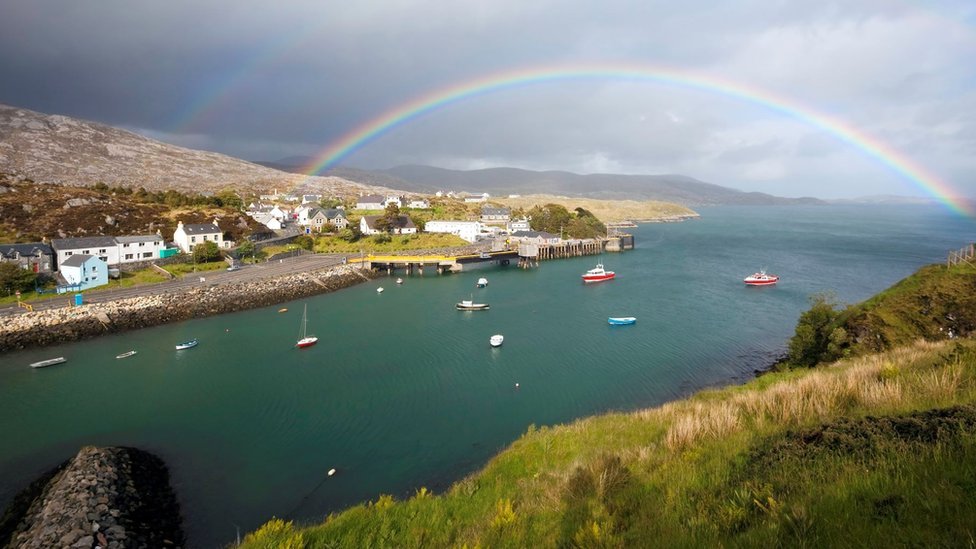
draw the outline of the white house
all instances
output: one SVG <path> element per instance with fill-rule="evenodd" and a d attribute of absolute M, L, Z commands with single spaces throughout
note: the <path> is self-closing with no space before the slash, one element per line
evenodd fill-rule
<path fill-rule="evenodd" d="M 357 202 L 356 208 L 362 210 L 380 210 L 385 209 L 385 197 L 378 195 L 366 195 L 359 198 Z"/>
<path fill-rule="evenodd" d="M 519 231 L 530 231 L 531 229 L 529 220 L 526 218 L 521 218 L 523 219 L 512 220 L 507 224 L 507 228 L 510 233 L 513 233 Z"/>
<path fill-rule="evenodd" d="M 281 206 L 276 205 L 267 213 L 272 217 L 276 219 L 283 224 L 290 218 L 290 212 L 286 208 L 282 208 Z"/>
<path fill-rule="evenodd" d="M 509 221 L 511 214 L 511 209 L 506 207 L 497 207 L 483 206 L 481 209 L 481 215 L 480 217 L 482 222 L 490 222 L 503 223 Z"/>
<path fill-rule="evenodd" d="M 385 208 L 394 203 L 398 208 L 403 208 L 404 198 L 405 197 L 393 195 L 388 195 L 385 199 L 383 203 L 383 207 Z"/>
<path fill-rule="evenodd" d="M 468 193 L 463 194 L 463 199 L 465 203 L 479 203 L 486 202 L 491 196 L 487 193 L 476 194 Z"/>
<path fill-rule="evenodd" d="M 319 194 L 303 194 L 302 197 L 301 204 L 307 204 L 311 203 L 316 204 L 320 202 L 323 196 Z"/>
<path fill-rule="evenodd" d="M 252 216 L 257 222 L 272 230 L 281 230 L 284 225 L 281 220 L 275 217 L 270 213 L 258 213 Z"/>
<path fill-rule="evenodd" d="M 362 216 L 360 223 L 360 229 L 362 234 L 367 235 L 372 235 L 387 232 L 380 229 L 376 228 L 376 220 L 384 216 Z M 391 231 L 395 234 L 417 234 L 417 228 L 409 217 L 405 215 L 399 215 L 397 222 L 397 226 Z"/>
<path fill-rule="evenodd" d="M 115 237 L 111 236 L 95 236 L 91 237 L 68 238 L 62 239 L 52 239 L 51 243 L 56 255 L 56 263 L 60 265 L 74 255 L 89 255 L 98 257 L 108 265 L 116 265 L 120 263 L 119 250 Z"/>
<path fill-rule="evenodd" d="M 119 259 L 121 264 L 143 261 L 149 261 L 160 258 L 161 251 L 165 248 L 165 242 L 160 233 L 152 235 L 119 236 L 115 238 L 118 248 Z"/>
<path fill-rule="evenodd" d="M 413 199 L 408 203 L 407 207 L 417 209 L 425 209 L 430 208 L 430 204 L 428 200 L 424 199 Z"/>
<path fill-rule="evenodd" d="M 61 275 L 67 283 L 67 286 L 58 286 L 58 293 L 83 290 L 107 284 L 108 280 L 108 265 L 98 257 L 84 254 L 74 254 L 61 263 L 59 271 Z"/>
<path fill-rule="evenodd" d="M 223 231 L 220 229 L 216 221 L 210 224 L 185 224 L 180 220 L 174 234 L 173 240 L 183 252 L 190 253 L 196 245 L 209 241 L 215 242 L 219 248 L 228 248 L 232 245 L 231 241 L 223 239 Z"/>
<path fill-rule="evenodd" d="M 433 220 L 425 223 L 424 231 L 430 233 L 444 233 L 453 234 L 469 242 L 476 242 L 479 234 L 483 233 L 483 226 L 480 222 L 474 221 L 457 221 Z"/>

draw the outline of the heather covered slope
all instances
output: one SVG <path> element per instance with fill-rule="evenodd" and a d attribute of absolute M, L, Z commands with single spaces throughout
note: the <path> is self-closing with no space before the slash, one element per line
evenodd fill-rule
<path fill-rule="evenodd" d="M 556 427 L 531 428 L 479 472 L 459 482 L 444 494 L 433 495 L 422 488 L 404 502 L 387 496 L 328 517 L 322 524 L 302 528 L 274 519 L 248 537 L 243 546 L 338 547 L 436 547 L 811 546 L 954 546 L 976 538 L 976 347 L 969 337 L 926 341 L 917 333 L 916 338 L 895 348 L 814 367 L 767 374 L 744 385 L 709 391 L 653 409 L 592 417 Z M 924 268 L 916 276 L 931 279 L 934 268 Z"/>

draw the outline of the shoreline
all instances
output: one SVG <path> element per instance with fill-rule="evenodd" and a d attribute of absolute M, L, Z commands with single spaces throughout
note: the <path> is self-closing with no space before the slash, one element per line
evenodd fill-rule
<path fill-rule="evenodd" d="M 158 294 L 67 308 L 51 309 L 6 317 L 0 329 L 0 353 L 78 340 L 181 321 L 258 308 L 293 300 L 336 291 L 375 278 L 375 273 L 344 265 L 254 281 L 196 287 L 184 292 Z"/>

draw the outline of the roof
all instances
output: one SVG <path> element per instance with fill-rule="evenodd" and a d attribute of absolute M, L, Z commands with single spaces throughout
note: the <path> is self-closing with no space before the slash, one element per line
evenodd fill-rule
<path fill-rule="evenodd" d="M 80 254 L 76 254 L 69 257 L 60 263 L 60 267 L 79 267 L 83 265 L 88 261 L 92 259 L 96 259 L 101 262 L 101 259 L 91 255 Z"/>
<path fill-rule="evenodd" d="M 211 223 L 209 224 L 184 224 L 183 229 L 186 234 L 192 235 L 219 233 L 223 232 L 219 227 Z"/>
<path fill-rule="evenodd" d="M 53 255 L 53 250 L 48 244 L 40 243 L 22 243 L 20 244 L 0 244 L 0 256 L 13 258 L 19 254 L 21 256 L 36 256 L 39 252 L 43 255 Z"/>
<path fill-rule="evenodd" d="M 397 228 L 403 229 L 404 228 L 417 228 L 407 214 L 398 216 Z M 376 229 L 375 224 L 376 220 L 384 216 L 363 216 L 363 218 L 371 229 Z"/>
<path fill-rule="evenodd" d="M 58 239 L 52 239 L 51 243 L 54 250 L 70 250 L 91 248 L 104 247 L 113 247 L 117 244 L 114 236 L 93 236 L 91 237 L 85 237 Z"/>
<path fill-rule="evenodd" d="M 505 207 L 493 207 L 483 206 L 481 210 L 482 215 L 510 215 L 512 209 Z"/>
<path fill-rule="evenodd" d="M 158 234 L 152 234 L 150 235 L 135 235 L 114 237 L 116 241 L 123 244 L 127 243 L 150 242 L 162 242 L 163 240 L 162 236 Z"/>
<path fill-rule="evenodd" d="M 511 236 L 516 237 L 524 237 L 531 238 L 540 237 L 546 239 L 558 238 L 558 236 L 544 231 L 516 231 L 511 234 Z"/>
<path fill-rule="evenodd" d="M 386 197 L 379 195 L 367 195 L 360 197 L 357 201 L 357 203 L 381 203 L 385 201 Z"/>

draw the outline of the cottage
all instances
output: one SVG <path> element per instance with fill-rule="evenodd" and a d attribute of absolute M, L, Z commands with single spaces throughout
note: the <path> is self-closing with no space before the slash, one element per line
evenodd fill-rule
<path fill-rule="evenodd" d="M 159 259 L 163 250 L 165 249 L 165 243 L 162 235 L 158 233 L 153 235 L 144 235 L 124 236 L 114 237 L 118 247 L 119 261 L 121 264 Z"/>
<path fill-rule="evenodd" d="M 417 209 L 425 209 L 430 208 L 430 204 L 428 200 L 424 199 L 412 199 L 407 205 L 408 208 Z"/>
<path fill-rule="evenodd" d="M 357 200 L 356 208 L 362 210 L 380 210 L 385 209 L 385 204 L 386 198 L 379 195 L 368 195 L 362 196 Z"/>
<path fill-rule="evenodd" d="M 483 206 L 481 209 L 481 214 L 480 218 L 482 222 L 491 223 L 507 223 L 510 219 L 511 213 L 511 209 L 506 207 L 497 207 Z"/>
<path fill-rule="evenodd" d="M 14 263 L 24 269 L 29 270 L 35 273 L 49 273 L 53 271 L 55 266 L 54 259 L 54 251 L 48 244 L 42 243 L 25 243 L 23 244 L 0 244 L 0 262 L 5 262 Z"/>
<path fill-rule="evenodd" d="M 59 267 L 69 258 L 74 255 L 89 255 L 96 256 L 108 265 L 116 265 L 120 264 L 119 249 L 115 237 L 111 236 L 93 236 L 76 238 L 52 239 L 51 243 L 55 254 L 56 263 Z"/>
<path fill-rule="evenodd" d="M 290 218 L 290 214 L 289 210 L 278 205 L 276 205 L 267 212 L 272 217 L 276 219 L 283 224 Z"/>
<path fill-rule="evenodd" d="M 82 254 L 74 254 L 59 264 L 59 271 L 66 284 L 58 287 L 58 293 L 64 293 L 68 291 L 79 291 L 108 284 L 108 265 L 98 257 Z"/>
<path fill-rule="evenodd" d="M 210 224 L 185 224 L 180 220 L 174 234 L 173 240 L 183 252 L 190 253 L 196 245 L 209 241 L 215 242 L 219 248 L 229 248 L 232 242 L 223 238 L 223 231 L 220 229 L 216 221 Z"/>
<path fill-rule="evenodd" d="M 408 215 L 399 215 L 396 225 L 391 232 L 395 234 L 416 234 L 418 230 Z M 376 221 L 384 216 L 363 216 L 360 221 L 360 229 L 362 234 L 367 235 L 372 235 L 386 232 L 376 227 Z"/>
<path fill-rule="evenodd" d="M 302 194 L 301 204 L 305 205 L 310 203 L 315 204 L 319 203 L 322 199 L 322 195 L 318 194 Z"/>
<path fill-rule="evenodd" d="M 484 231 L 484 227 L 479 221 L 470 221 L 432 220 L 425 223 L 424 231 L 430 233 L 442 233 L 453 234 L 469 242 L 476 242 Z"/>
<path fill-rule="evenodd" d="M 560 236 L 543 231 L 533 231 L 518 231 L 511 234 L 510 239 L 515 242 L 534 244 L 559 244 L 561 240 Z"/>
<path fill-rule="evenodd" d="M 284 225 L 281 220 L 275 217 L 270 213 L 258 213 L 251 217 L 269 229 L 274 231 L 282 229 Z"/>
<path fill-rule="evenodd" d="M 530 231 L 531 229 L 529 220 L 526 218 L 521 218 L 523 219 L 512 220 L 507 224 L 507 228 L 510 233 L 514 233 L 520 231 Z"/>
<path fill-rule="evenodd" d="M 487 193 L 483 193 L 479 194 L 475 193 L 463 193 L 461 196 L 465 203 L 479 203 L 486 202 L 491 196 Z"/>

